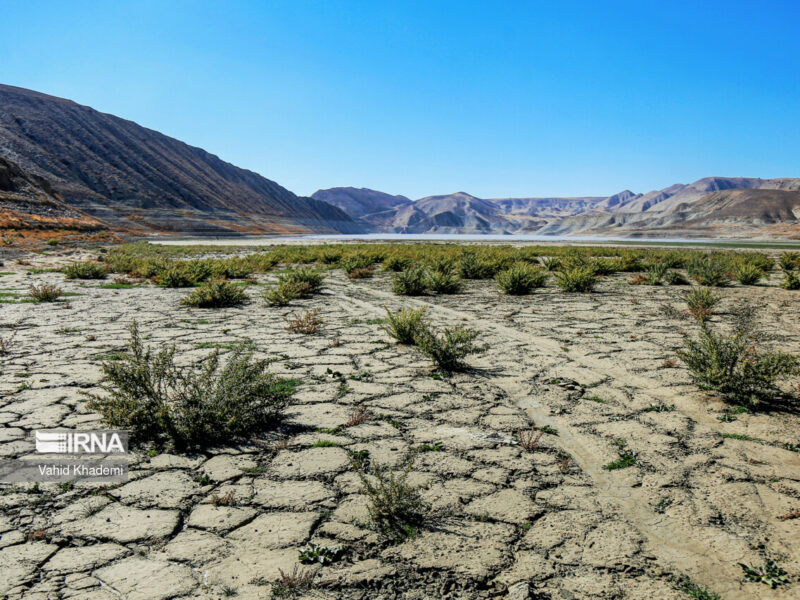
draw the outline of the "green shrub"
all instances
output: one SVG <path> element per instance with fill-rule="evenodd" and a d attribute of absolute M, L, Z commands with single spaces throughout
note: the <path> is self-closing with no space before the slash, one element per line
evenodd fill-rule
<path fill-rule="evenodd" d="M 558 287 L 565 292 L 578 292 L 587 293 L 592 291 L 597 281 L 597 277 L 594 271 L 591 267 L 573 267 L 562 271 L 556 272 L 556 279 Z"/>
<path fill-rule="evenodd" d="M 691 277 L 695 279 L 699 284 L 704 286 L 721 287 L 728 285 L 730 281 L 729 272 L 729 267 L 720 260 L 709 256 L 703 256 L 692 259 L 687 266 L 687 271 Z"/>
<path fill-rule="evenodd" d="M 547 280 L 547 273 L 543 269 L 534 267 L 524 263 L 518 263 L 498 273 L 496 279 L 498 288 L 505 293 L 511 295 L 524 295 L 528 294 L 533 290 L 544 286 Z"/>
<path fill-rule="evenodd" d="M 64 292 L 54 284 L 43 283 L 39 285 L 31 284 L 29 287 L 29 296 L 34 299 L 37 303 L 44 302 L 55 302 Z"/>
<path fill-rule="evenodd" d="M 474 343 L 479 336 L 479 332 L 460 326 L 442 329 L 441 334 L 435 333 L 430 326 L 424 325 L 415 333 L 414 342 L 422 353 L 433 361 L 436 367 L 446 372 L 464 371 L 469 366 L 463 361 L 469 355 L 482 352 L 483 348 Z"/>
<path fill-rule="evenodd" d="M 83 261 L 67 265 L 62 271 L 67 279 L 105 279 L 108 271 L 106 267 L 100 263 L 89 261 Z"/>
<path fill-rule="evenodd" d="M 446 274 L 453 274 L 456 269 L 455 266 L 455 262 L 452 257 L 444 256 L 442 257 L 435 257 L 429 260 L 427 264 L 431 272 Z"/>
<path fill-rule="evenodd" d="M 373 264 L 371 257 L 359 255 L 354 255 L 340 261 L 340 265 L 347 275 L 348 275 L 357 270 L 359 271 L 371 268 Z"/>
<path fill-rule="evenodd" d="M 219 308 L 240 305 L 246 303 L 248 300 L 247 294 L 239 287 L 230 282 L 223 279 L 213 279 L 206 282 L 182 299 L 182 304 L 190 307 L 207 308 Z"/>
<path fill-rule="evenodd" d="M 435 270 L 427 273 L 426 287 L 436 293 L 443 294 L 454 294 L 460 291 L 462 287 L 462 283 L 458 276 L 451 272 L 444 272 Z"/>
<path fill-rule="evenodd" d="M 418 527 L 424 523 L 428 509 L 419 492 L 420 488 L 409 484 L 408 479 L 411 472 L 412 464 L 408 464 L 399 474 L 382 467 L 376 467 L 368 472 L 364 459 L 353 459 L 353 468 L 359 476 L 362 486 L 360 491 L 367 497 L 369 517 L 373 527 L 391 542 L 395 543 L 414 536 Z"/>
<path fill-rule="evenodd" d="M 687 294 L 686 299 L 690 314 L 697 320 L 702 323 L 706 321 L 713 313 L 713 308 L 722 299 L 709 288 L 703 287 L 693 289 Z"/>
<path fill-rule="evenodd" d="M 789 290 L 796 290 L 800 289 L 800 277 L 795 272 L 791 271 L 784 271 L 784 281 L 782 284 L 782 288 Z"/>
<path fill-rule="evenodd" d="M 730 401 L 754 407 L 779 392 L 775 385 L 776 381 L 798 373 L 798 359 L 793 355 L 781 352 L 768 352 L 760 353 L 755 346 L 755 337 L 750 328 L 739 328 L 732 334 L 728 336 L 717 335 L 703 322 L 698 340 L 687 340 L 685 349 L 678 352 L 678 356 L 688 367 L 694 381 L 701 389 L 714 390 Z"/>
<path fill-rule="evenodd" d="M 416 296 L 425 294 L 427 287 L 427 274 L 424 269 L 417 267 L 411 267 L 394 275 L 392 279 L 392 292 L 398 295 Z"/>
<path fill-rule="evenodd" d="M 411 259 L 397 256 L 388 256 L 383 262 L 383 271 L 398 272 L 403 271 L 409 268 L 413 263 Z"/>
<path fill-rule="evenodd" d="M 471 251 L 463 251 L 459 258 L 458 267 L 460 275 L 463 279 L 469 279 L 473 280 L 493 278 L 497 272 L 501 269 L 502 265 L 496 261 L 491 261 L 480 257 L 475 253 Z"/>
<path fill-rule="evenodd" d="M 784 252 L 779 259 L 779 264 L 782 270 L 787 271 L 791 271 L 797 269 L 800 265 L 800 253 L 796 252 Z"/>
<path fill-rule="evenodd" d="M 90 394 L 89 408 L 98 411 L 110 426 L 131 430 L 133 442 L 155 441 L 159 443 L 170 442 L 178 449 L 227 442 L 234 438 L 259 433 L 280 419 L 293 394 L 295 381 L 278 379 L 268 371 L 268 360 L 254 360 L 246 344 L 235 344 L 223 366 L 217 350 L 195 366 L 180 367 L 175 364 L 175 346 L 163 348 L 157 352 L 143 346 L 136 322 L 131 325 L 129 348 L 123 359 L 103 362 L 102 394 Z"/>
<path fill-rule="evenodd" d="M 393 338 L 402 344 L 414 344 L 416 336 L 420 330 L 426 327 L 425 313 L 426 308 L 413 309 L 407 307 L 396 313 L 391 313 L 386 307 L 387 317 L 382 326 L 385 331 Z"/>
<path fill-rule="evenodd" d="M 302 293 L 302 297 L 308 297 L 319 292 L 322 286 L 325 276 L 319 271 L 307 268 L 299 268 L 291 270 L 287 273 L 279 277 L 279 282 L 284 281 L 290 283 L 297 284 Z"/>
<path fill-rule="evenodd" d="M 659 262 L 654 263 L 645 264 L 645 271 L 649 286 L 650 285 L 660 285 L 667 272 L 668 268 L 666 264 Z"/>
<path fill-rule="evenodd" d="M 557 257 L 542 257 L 541 260 L 542 266 L 548 271 L 553 272 L 561 269 L 562 265 L 561 259 Z"/>
<path fill-rule="evenodd" d="M 688 281 L 680 272 L 673 270 L 668 270 L 664 275 L 664 282 L 668 285 L 688 285 Z"/>
<path fill-rule="evenodd" d="M 208 278 L 210 270 L 200 263 L 194 262 L 190 264 L 186 262 L 177 262 L 169 265 L 156 276 L 156 280 L 159 285 L 169 288 L 181 288 L 192 287 L 198 283 Z"/>
<path fill-rule="evenodd" d="M 733 275 L 742 285 L 755 285 L 764 275 L 762 270 L 752 263 L 748 262 L 738 262 L 734 264 L 733 271 Z"/>

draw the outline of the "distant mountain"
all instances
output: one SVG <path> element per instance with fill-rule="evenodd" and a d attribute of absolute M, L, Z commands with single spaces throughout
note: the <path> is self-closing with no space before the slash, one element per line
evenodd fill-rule
<path fill-rule="evenodd" d="M 312 198 L 332 205 L 340 209 L 356 220 L 370 214 L 393 209 L 412 202 L 405 196 L 395 196 L 366 188 L 338 187 L 318 191 L 312 194 Z"/>
<path fill-rule="evenodd" d="M 244 233 L 362 232 L 365 228 L 334 206 L 314 199 L 299 197 L 277 184 L 253 172 L 238 168 L 205 151 L 136 124 L 63 99 L 16 87 L 0 85 L 0 156 L 12 162 L 23 172 L 39 178 L 69 207 L 91 216 L 116 229 L 136 231 L 168 231 L 217 234 Z"/>

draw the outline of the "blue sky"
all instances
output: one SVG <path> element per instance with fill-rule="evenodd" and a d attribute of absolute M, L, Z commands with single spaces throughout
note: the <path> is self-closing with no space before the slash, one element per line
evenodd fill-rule
<path fill-rule="evenodd" d="M 207 150 L 232 163 L 256 171 L 302 195 L 323 187 L 354 185 L 414 197 L 464 190 L 481 197 L 611 194 L 626 188 L 641 192 L 710 175 L 775 177 L 800 175 L 800 3 L 795 1 L 573 1 L 545 2 L 490 1 L 314 2 L 299 0 L 247 2 L 157 1 L 115 2 L 0 0 L 0 81 L 68 98 L 134 121 Z"/>

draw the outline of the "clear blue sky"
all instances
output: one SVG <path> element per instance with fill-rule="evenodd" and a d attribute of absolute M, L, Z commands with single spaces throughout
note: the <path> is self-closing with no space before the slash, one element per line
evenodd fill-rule
<path fill-rule="evenodd" d="M 710 175 L 777 177 L 800 176 L 800 1 L 782 1 L 501 1 L 259 1 L 72 1 L 0 0 L 0 81 L 68 98 L 134 121 L 207 150 L 235 164 L 256 171 L 303 195 L 325 187 L 352 185 L 415 197 L 463 190 L 479 196 L 606 195 L 627 188 L 640 192 Z"/>

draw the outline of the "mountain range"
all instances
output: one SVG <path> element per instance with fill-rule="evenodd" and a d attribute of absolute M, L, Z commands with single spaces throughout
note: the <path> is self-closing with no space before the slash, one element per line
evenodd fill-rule
<path fill-rule="evenodd" d="M 710 177 L 641 194 L 626 190 L 610 196 L 564 197 L 479 198 L 464 192 L 413 199 L 364 188 L 342 187 L 319 190 L 310 197 L 298 196 L 273 181 L 233 165 L 208 152 L 129 121 L 67 100 L 12 86 L 0 85 L 0 229 L 50 229 L 107 230 L 131 234 L 180 233 L 203 235 L 345 233 L 391 232 L 396 233 L 528 233 L 558 235 L 614 235 L 624 237 L 687 237 L 800 238 L 800 178 L 763 179 L 735 177 Z"/>
<path fill-rule="evenodd" d="M 729 237 L 800 238 L 800 178 L 765 179 L 729 177 L 708 177 L 689 184 L 678 184 L 643 194 L 625 190 L 611 196 L 481 199 L 464 192 L 422 198 L 415 201 L 366 189 L 334 188 L 315 192 L 312 197 L 334 204 L 373 230 L 397 233 L 489 233 L 498 234 L 533 233 L 543 235 L 613 235 L 626 237 Z M 382 199 L 377 205 L 370 199 Z"/>

